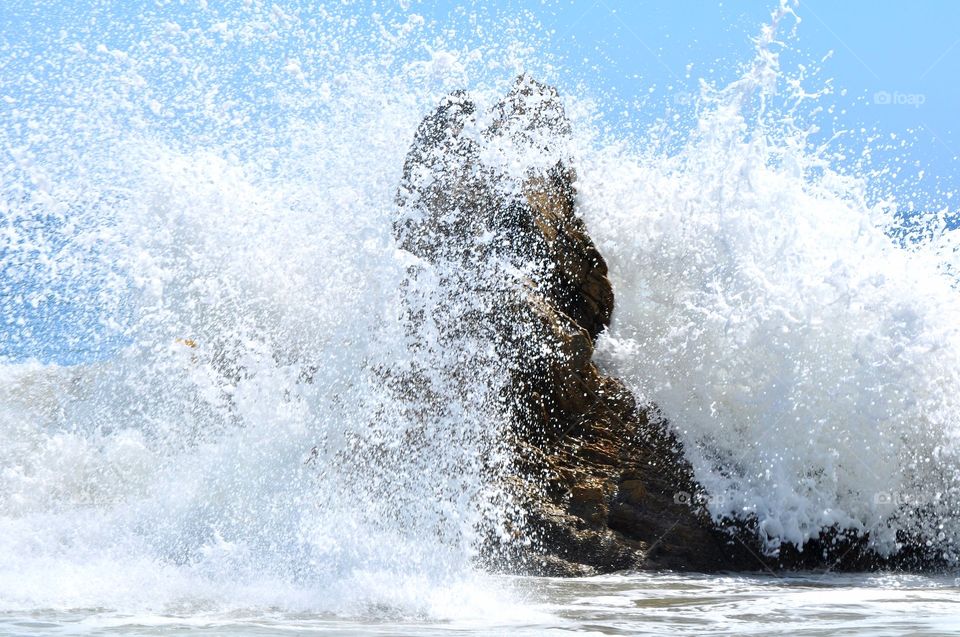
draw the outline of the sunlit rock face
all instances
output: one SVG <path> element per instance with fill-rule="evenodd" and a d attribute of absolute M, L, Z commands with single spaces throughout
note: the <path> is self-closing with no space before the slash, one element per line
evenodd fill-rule
<path fill-rule="evenodd" d="M 610 321 L 615 302 L 605 263 L 576 212 L 576 175 L 566 149 L 570 127 L 556 90 L 522 75 L 510 93 L 491 110 L 492 121 L 482 123 L 475 105 L 465 93 L 450 94 L 421 124 L 405 163 L 394 230 L 399 246 L 421 259 L 410 270 L 406 294 L 410 332 L 428 331 L 438 338 L 418 340 L 463 346 L 465 337 L 473 337 L 472 349 L 456 359 L 482 376 L 490 376 L 490 365 L 500 365 L 501 378 L 507 379 L 498 395 L 513 424 L 504 442 L 515 453 L 513 490 L 519 505 L 514 536 L 491 543 L 484 554 L 494 565 L 522 571 L 571 574 L 635 567 L 714 568 L 728 564 L 709 523 L 674 494 L 694 491 L 688 468 L 662 424 L 655 424 L 619 381 L 602 373 L 592 361 L 594 341 Z M 417 293 L 425 276 L 437 284 L 427 296 Z M 424 384 L 407 377 L 410 387 Z"/>
<path fill-rule="evenodd" d="M 791 547 L 776 555 L 764 554 L 749 520 L 721 526 L 706 513 L 705 498 L 677 441 L 654 405 L 639 405 L 622 382 L 600 370 L 593 360 L 595 339 L 610 323 L 615 299 L 605 263 L 577 212 L 576 174 L 569 147 L 570 125 L 556 90 L 522 75 L 507 96 L 485 113 L 463 92 L 452 93 L 422 122 L 408 153 L 398 194 L 394 233 L 400 247 L 416 257 L 403 290 L 412 347 L 435 361 L 430 367 L 392 376 L 399 394 L 428 413 L 453 394 L 471 392 L 471 396 L 457 396 L 461 403 L 507 415 L 510 425 L 501 444 L 511 453 L 510 470 L 496 478 L 508 482 L 514 508 L 498 531 L 489 530 L 481 554 L 489 567 L 522 572 L 573 575 L 633 568 L 699 570 L 811 567 L 858 568 L 894 564 L 870 553 L 868 538 L 827 532 L 804 551 Z M 418 391 L 444 377 L 444 393 Z"/>

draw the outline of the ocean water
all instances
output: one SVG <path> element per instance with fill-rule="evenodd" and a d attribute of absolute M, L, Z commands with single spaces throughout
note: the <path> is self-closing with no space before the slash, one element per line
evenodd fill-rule
<path fill-rule="evenodd" d="M 507 418 L 491 395 L 506 380 L 495 365 L 476 370 L 468 383 L 450 371 L 462 363 L 425 328 L 411 338 L 401 291 L 412 257 L 397 249 L 390 232 L 404 156 L 419 121 L 451 90 L 468 88 L 480 107 L 479 122 L 522 70 L 554 82 L 557 69 L 536 47 L 547 35 L 533 26 L 496 31 L 463 48 L 454 31 L 422 45 L 423 18 L 407 7 L 360 16 L 347 4 L 298 11 L 252 0 L 218 7 L 183 5 L 129 14 L 102 4 L 55 29 L 38 31 L 30 48 L 6 43 L 0 52 L 3 92 L 0 143 L 9 159 L 0 168 L 0 305 L 4 322 L 0 374 L 0 634 L 302 633 L 365 634 L 595 632 L 605 634 L 825 634 L 942 634 L 960 629 L 956 575 L 851 574 L 733 575 L 626 574 L 573 580 L 492 576 L 476 566 L 479 539 L 492 533 L 515 541 L 522 514 L 502 485 L 512 461 L 501 440 Z M 598 343 L 598 361 L 663 410 L 682 440 L 716 519 L 754 517 L 769 552 L 833 526 L 869 533 L 877 552 L 895 552 L 898 533 L 929 545 L 951 563 L 957 559 L 960 413 L 960 300 L 954 214 L 947 209 L 912 214 L 869 171 L 841 170 L 833 159 L 849 149 L 812 145 L 805 115 L 827 97 L 816 79 L 782 66 L 778 54 L 798 24 L 785 4 L 756 37 L 756 50 L 729 85 L 704 84 L 685 119 L 660 121 L 638 136 L 612 137 L 602 126 L 603 97 L 573 90 L 562 94 L 572 125 L 579 209 L 609 266 L 618 304 L 611 328 Z M 416 372 L 434 401 L 414 409 L 385 378 Z M 420 298 L 447 305 L 469 302 L 436 285 L 429 269 L 416 280 Z M 489 158 L 510 171 L 517 157 Z"/>
<path fill-rule="evenodd" d="M 348 614 L 274 607 L 241 606 L 230 610 L 197 598 L 150 611 L 124 612 L 111 608 L 44 609 L 0 614 L 0 630 L 9 635 L 85 634 L 96 635 L 200 634 L 205 635 L 561 635 L 575 633 L 602 635 L 772 635 L 787 634 L 810 636 L 845 635 L 883 636 L 916 635 L 952 635 L 960 631 L 959 582 L 955 576 L 802 574 L 779 576 L 767 574 L 729 575 L 684 575 L 664 574 L 623 574 L 584 578 L 485 578 L 474 581 L 475 588 L 451 588 L 420 609 L 370 607 Z"/>

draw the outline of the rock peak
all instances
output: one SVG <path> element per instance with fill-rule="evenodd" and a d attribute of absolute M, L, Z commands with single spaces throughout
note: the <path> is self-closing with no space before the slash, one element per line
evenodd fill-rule
<path fill-rule="evenodd" d="M 448 95 L 421 123 L 407 156 L 398 193 L 394 232 L 400 247 L 420 257 L 422 265 L 410 269 L 405 288 L 412 335 L 428 323 L 429 337 L 410 346 L 434 354 L 433 377 L 446 374 L 454 393 L 464 377 L 492 368 L 499 384 L 494 390 L 497 415 L 505 403 L 511 430 L 503 442 L 514 450 L 516 475 L 506 477 L 526 516 L 517 523 L 534 542 L 503 545 L 492 539 L 485 553 L 492 566 L 548 574 L 580 574 L 629 568 L 667 568 L 681 570 L 752 570 L 775 567 L 867 567 L 877 563 L 866 539 L 830 532 L 803 550 L 784 548 L 778 557 L 764 558 L 751 523 L 721 527 L 705 512 L 703 493 L 678 443 L 654 406 L 639 406 L 623 383 L 602 371 L 593 361 L 594 342 L 610 322 L 615 303 L 606 265 L 577 210 L 576 176 L 568 149 L 571 127 L 557 90 L 523 74 L 493 109 L 493 122 L 483 131 L 477 125 L 477 107 L 464 91 Z M 400 384 L 414 389 L 406 394 L 420 396 L 429 382 L 409 377 Z M 485 408 L 471 396 L 461 402 L 473 410 Z M 426 272 L 427 284 L 418 288 L 416 279 Z"/>
<path fill-rule="evenodd" d="M 572 131 L 558 92 L 554 87 L 544 84 L 525 74 L 517 78 L 511 90 L 496 107 L 498 116 L 496 125 L 529 131 L 534 130 L 555 135 L 568 135 Z"/>
<path fill-rule="evenodd" d="M 670 437 L 657 429 L 658 461 L 673 468 L 669 473 L 635 449 L 636 439 L 653 426 L 621 382 L 602 373 L 592 361 L 593 341 L 609 323 L 615 303 L 605 264 L 576 209 L 575 171 L 562 150 L 571 127 L 556 89 L 523 75 L 493 109 L 494 123 L 482 132 L 473 126 L 476 106 L 463 92 L 446 97 L 419 127 L 405 163 L 394 230 L 400 246 L 420 257 L 445 289 L 437 298 L 453 309 L 436 311 L 422 305 L 422 298 L 410 299 L 412 317 L 431 316 L 431 330 L 449 344 L 457 342 L 456 334 L 488 339 L 510 376 L 507 400 L 519 473 L 514 493 L 527 511 L 526 524 L 535 548 L 501 547 L 487 555 L 505 557 L 513 569 L 567 574 L 654 565 L 700 564 L 689 548 L 662 541 L 657 562 L 644 551 L 680 516 L 689 531 L 709 537 L 709 531 L 687 507 L 673 507 L 673 490 L 691 490 L 689 472 Z M 642 529 L 625 532 L 613 528 L 617 520 L 637 518 L 640 492 L 655 509 Z M 496 151 L 510 151 L 510 164 L 522 163 L 521 171 L 512 173 L 496 163 Z M 675 476 L 677 484 L 661 485 L 667 475 Z M 413 269 L 410 288 L 420 273 Z M 466 366 L 485 364 L 479 358 Z"/>

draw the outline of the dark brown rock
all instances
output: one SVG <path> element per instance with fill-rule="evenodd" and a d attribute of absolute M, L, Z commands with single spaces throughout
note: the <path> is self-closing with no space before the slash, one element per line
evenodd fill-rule
<path fill-rule="evenodd" d="M 606 266 L 576 210 L 576 175 L 564 150 L 571 129 L 556 91 L 523 75 L 494 111 L 494 120 L 480 135 L 466 133 L 477 130 L 476 107 L 463 92 L 450 95 L 419 127 L 404 167 L 394 231 L 400 246 L 434 266 L 443 284 L 469 301 L 456 310 L 411 310 L 412 324 L 422 320 L 426 311 L 435 313 L 441 340 L 455 345 L 464 333 L 489 340 L 510 379 L 504 397 L 512 425 L 508 441 L 514 449 L 516 474 L 507 481 L 525 513 L 520 533 L 533 541 L 489 545 L 484 555 L 492 567 L 553 575 L 578 575 L 622 569 L 733 570 L 877 564 L 863 539 L 840 536 L 814 543 L 810 551 L 785 550 L 779 557 L 763 557 L 749 521 L 723 530 L 704 511 L 700 489 L 678 443 L 654 407 L 638 404 L 622 382 L 603 373 L 592 360 L 595 339 L 610 323 L 615 301 Z M 528 158 L 531 164 L 518 175 L 482 161 L 486 148 Z M 420 275 L 412 268 L 411 282 Z"/>
<path fill-rule="evenodd" d="M 663 425 L 654 423 L 620 382 L 603 374 L 592 361 L 594 341 L 610 320 L 615 302 L 605 263 L 576 212 L 575 173 L 563 151 L 570 127 L 556 91 L 524 76 L 494 110 L 494 120 L 479 137 L 465 131 L 476 131 L 476 107 L 463 92 L 450 95 L 420 126 L 404 167 L 394 231 L 400 246 L 429 263 L 466 302 L 439 323 L 443 339 L 465 334 L 485 334 L 493 341 L 511 379 L 506 402 L 512 415 L 512 439 L 518 472 L 512 488 L 525 510 L 525 532 L 535 541 L 493 549 L 487 554 L 512 570 L 573 574 L 641 567 L 715 568 L 722 542 L 702 515 L 674 499 L 677 492 L 695 492 L 689 469 Z M 484 148 L 534 158 L 521 174 L 510 174 L 481 160 Z M 510 280 L 498 264 L 507 264 L 526 274 Z M 428 309 L 411 313 L 413 322 L 425 320 Z M 421 275 L 411 269 L 411 282 Z"/>

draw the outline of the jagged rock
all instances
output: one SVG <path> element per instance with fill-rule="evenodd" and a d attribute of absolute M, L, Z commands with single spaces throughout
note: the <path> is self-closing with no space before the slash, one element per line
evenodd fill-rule
<path fill-rule="evenodd" d="M 526 511 L 524 525 L 533 542 L 487 547 L 486 557 L 492 565 L 516 571 L 560 575 L 577 575 L 631 568 L 690 570 L 754 570 L 790 566 L 861 566 L 871 559 L 863 539 L 850 538 L 820 542 L 810 552 L 786 551 L 778 558 L 762 557 L 755 535 L 746 523 L 733 532 L 719 528 L 698 504 L 701 490 L 673 435 L 653 406 L 637 404 L 622 382 L 602 372 L 592 360 L 595 340 L 611 320 L 615 299 L 604 262 L 576 211 L 576 176 L 566 149 L 571 128 L 556 90 L 521 75 L 508 95 L 494 107 L 492 124 L 481 127 L 475 105 L 463 91 L 450 95 L 420 125 L 402 171 L 394 230 L 399 246 L 432 265 L 441 287 L 465 301 L 456 308 L 431 308 L 411 301 L 411 325 L 423 322 L 428 311 L 441 340 L 455 344 L 464 334 L 489 342 L 510 379 L 504 400 L 510 411 L 516 472 L 509 484 Z M 519 173 L 487 159 L 498 155 L 523 161 Z M 422 270 L 412 267 L 409 280 L 415 283 Z"/>
<path fill-rule="evenodd" d="M 688 467 L 665 428 L 639 407 L 621 382 L 601 373 L 592 360 L 594 341 L 610 320 L 615 302 L 606 266 L 576 211 L 575 173 L 564 148 L 571 129 L 556 91 L 523 75 L 500 104 L 495 105 L 493 122 L 478 133 L 477 108 L 463 92 L 450 95 L 420 125 L 404 166 L 394 231 L 400 246 L 433 266 L 449 290 L 457 290 L 464 303 L 439 322 L 441 334 L 488 334 L 511 376 L 507 400 L 512 414 L 512 443 L 516 451 L 518 475 L 513 487 L 525 510 L 527 531 L 535 537 L 530 549 L 507 547 L 505 553 L 513 570 L 571 574 L 635 567 L 716 568 L 723 540 L 687 504 L 674 502 L 674 493 L 696 491 Z M 496 153 L 529 159 L 521 173 L 511 173 L 480 158 Z M 413 267 L 411 281 L 422 275 Z"/>

